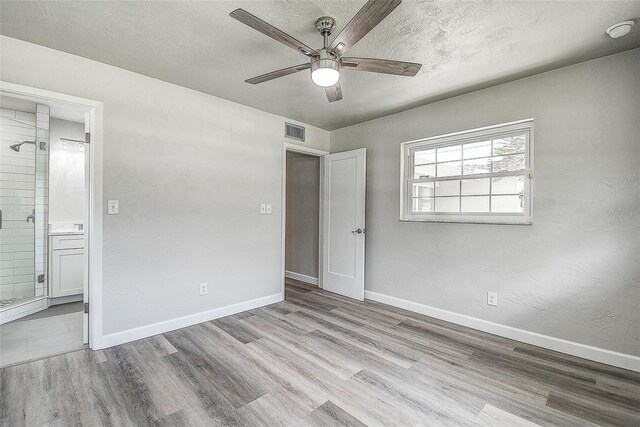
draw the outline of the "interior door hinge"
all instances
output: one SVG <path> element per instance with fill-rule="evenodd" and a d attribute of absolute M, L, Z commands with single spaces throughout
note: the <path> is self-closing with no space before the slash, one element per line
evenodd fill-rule
<path fill-rule="evenodd" d="M 83 309 L 84 313 L 87 314 L 89 313 L 89 304 L 87 301 L 85 304 L 84 302 Z"/>
<path fill-rule="evenodd" d="M 85 133 L 85 142 L 86 144 L 90 144 L 90 133 L 86 132 L 88 133 Z"/>

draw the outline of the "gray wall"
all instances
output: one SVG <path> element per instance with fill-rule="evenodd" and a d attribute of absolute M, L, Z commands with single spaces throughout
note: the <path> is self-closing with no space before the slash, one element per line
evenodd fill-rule
<path fill-rule="evenodd" d="M 49 224 L 65 224 L 84 223 L 85 219 L 85 152 L 79 150 L 79 143 L 66 141 L 64 149 L 60 138 L 66 138 L 84 141 L 85 128 L 83 123 L 78 123 L 65 120 L 52 118 L 50 122 L 50 154 L 49 177 Z"/>
<path fill-rule="evenodd" d="M 315 278 L 318 278 L 319 216 L 319 158 L 302 154 L 287 152 L 286 171 L 286 223 L 285 270 Z"/>
<path fill-rule="evenodd" d="M 282 288 L 281 272 L 282 240 L 281 207 L 284 121 L 288 119 L 118 68 L 11 38 L 0 37 L 0 79 L 11 82 L 101 101 L 104 106 L 103 200 L 120 199 L 120 215 L 103 215 L 103 334 L 115 333 L 280 293 Z M 328 151 L 329 132 L 307 125 L 305 145 Z M 260 203 L 272 203 L 273 215 L 259 215 Z M 199 282 L 209 282 L 208 296 L 198 296 Z"/>
<path fill-rule="evenodd" d="M 634 50 L 527 78 L 331 132 L 331 152 L 367 147 L 367 242 L 366 289 L 537 333 L 640 356 L 640 78 L 640 50 Z M 400 142 L 522 119 L 535 118 L 533 226 L 413 223 L 399 221 Z M 486 306 L 486 291 L 499 292 L 498 307 Z"/>

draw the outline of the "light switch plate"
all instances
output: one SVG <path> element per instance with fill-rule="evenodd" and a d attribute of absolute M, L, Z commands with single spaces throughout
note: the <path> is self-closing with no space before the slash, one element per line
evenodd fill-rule
<path fill-rule="evenodd" d="M 265 204 L 261 204 L 260 207 L 260 214 L 265 214 L 266 212 L 266 206 Z"/>
<path fill-rule="evenodd" d="M 108 200 L 108 215 L 118 215 L 119 213 L 119 200 Z"/>
<path fill-rule="evenodd" d="M 271 204 L 267 204 L 266 207 L 266 214 L 270 215 L 272 212 L 272 206 Z"/>

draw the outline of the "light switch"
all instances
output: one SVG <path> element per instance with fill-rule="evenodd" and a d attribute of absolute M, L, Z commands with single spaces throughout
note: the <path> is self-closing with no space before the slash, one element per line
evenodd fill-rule
<path fill-rule="evenodd" d="M 270 215 L 272 212 L 272 206 L 271 204 L 267 204 L 266 207 L 266 214 Z"/>
<path fill-rule="evenodd" d="M 119 200 L 108 200 L 108 214 L 111 215 L 118 215 L 119 213 Z"/>
<path fill-rule="evenodd" d="M 266 206 L 265 204 L 261 204 L 260 207 L 260 214 L 265 214 L 266 212 Z"/>

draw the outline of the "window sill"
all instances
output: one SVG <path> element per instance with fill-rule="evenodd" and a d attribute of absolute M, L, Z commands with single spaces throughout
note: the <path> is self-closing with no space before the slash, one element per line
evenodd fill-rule
<path fill-rule="evenodd" d="M 414 217 L 410 217 L 406 218 L 400 217 L 399 222 L 415 222 L 438 223 L 448 223 L 471 224 L 496 225 L 517 225 L 532 226 L 533 222 L 531 217 L 511 218 L 481 218 L 483 219 L 475 218 L 436 218 Z"/>

